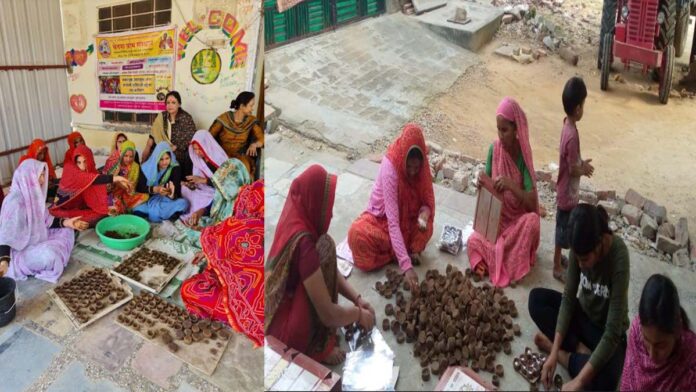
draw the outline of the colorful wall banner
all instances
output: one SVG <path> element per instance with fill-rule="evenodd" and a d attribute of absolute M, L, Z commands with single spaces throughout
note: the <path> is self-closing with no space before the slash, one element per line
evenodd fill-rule
<path fill-rule="evenodd" d="M 204 49 L 195 54 L 191 62 L 191 73 L 194 80 L 201 84 L 211 84 L 217 80 L 221 70 L 221 59 L 219 54 L 213 49 Z"/>
<path fill-rule="evenodd" d="M 245 35 L 245 31 L 241 25 L 233 15 L 219 10 L 211 10 L 206 18 L 207 28 L 214 30 L 216 29 L 221 30 L 224 35 L 229 41 L 230 49 L 232 53 L 229 66 L 230 69 L 239 69 L 245 66 L 248 53 L 248 45 L 242 41 Z M 191 19 L 180 31 L 178 37 L 178 60 L 185 58 L 188 44 L 196 34 L 203 30 L 204 26 Z"/>
<path fill-rule="evenodd" d="M 166 93 L 174 89 L 174 75 L 176 55 L 176 46 L 174 42 L 176 35 L 176 27 L 166 27 L 141 31 L 100 35 L 96 37 L 98 62 L 97 68 L 99 104 L 100 110 L 152 113 L 163 111 L 166 109 L 164 100 Z"/>

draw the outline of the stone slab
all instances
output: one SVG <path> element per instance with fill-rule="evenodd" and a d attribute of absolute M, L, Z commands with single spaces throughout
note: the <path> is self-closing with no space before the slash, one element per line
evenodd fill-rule
<path fill-rule="evenodd" d="M 7 330 L 0 338 L 0 380 L 2 384 L 0 389 L 8 391 L 24 391 L 42 374 L 46 371 L 56 356 L 60 351 L 60 347 L 48 339 L 15 324 Z"/>
<path fill-rule="evenodd" d="M 447 5 L 447 0 L 413 0 L 412 3 L 415 11 L 417 15 L 419 15 L 425 12 L 428 12 L 433 10 Z"/>
<path fill-rule="evenodd" d="M 110 372 L 114 372 L 121 368 L 136 349 L 138 344 L 143 340 L 116 324 L 115 315 L 116 311 L 112 313 L 93 324 L 81 335 L 75 345 L 78 351 L 82 353 L 102 366 Z"/>
<path fill-rule="evenodd" d="M 212 376 L 207 376 L 189 365 L 189 369 L 202 378 L 211 382 L 217 386 L 223 391 L 249 391 L 258 390 L 263 383 L 263 372 L 262 370 L 264 365 L 262 348 L 254 348 L 250 340 L 244 336 L 239 334 L 233 334 L 225 352 Z"/>
<path fill-rule="evenodd" d="M 656 245 L 657 249 L 665 253 L 669 254 L 673 254 L 677 251 L 682 248 L 680 244 L 674 240 L 671 239 L 662 235 L 658 235 L 657 238 Z"/>
<path fill-rule="evenodd" d="M 670 222 L 666 222 L 662 224 L 661 224 L 658 229 L 658 234 L 662 235 L 668 238 L 673 239 L 675 238 L 675 234 L 676 230 L 675 226 L 671 223 Z"/>
<path fill-rule="evenodd" d="M 149 342 L 145 342 L 132 361 L 131 367 L 137 372 L 149 380 L 165 389 L 169 389 L 171 385 L 170 381 L 171 377 L 178 373 L 183 364 L 180 360 L 162 347 Z"/>
<path fill-rule="evenodd" d="M 71 332 L 75 330 L 74 326 L 70 320 L 63 311 L 59 308 L 57 304 L 51 300 L 48 295 L 44 294 L 39 297 L 30 305 L 26 306 L 27 312 L 27 318 L 33 321 L 55 335 L 60 337 L 64 337 Z M 25 306 L 19 309 L 25 309 Z"/>
<path fill-rule="evenodd" d="M 503 10 L 499 8 L 482 4 L 478 4 L 460 0 L 461 1 L 448 2 L 446 6 L 416 17 L 421 23 L 425 24 L 428 28 L 449 41 L 467 49 L 473 51 L 477 51 L 492 40 L 501 23 L 503 14 Z M 459 7 L 466 7 L 471 22 L 464 25 L 447 21 L 454 16 L 455 10 Z"/>
<path fill-rule="evenodd" d="M 655 241 L 657 234 L 658 225 L 655 220 L 650 216 L 646 214 L 643 214 L 640 224 L 642 235 L 646 238 L 650 239 L 651 241 Z"/>
<path fill-rule="evenodd" d="M 373 181 L 376 180 L 377 176 L 379 172 L 380 164 L 367 159 L 361 159 L 356 161 L 347 168 L 348 172 L 352 173 L 359 176 Z"/>
<path fill-rule="evenodd" d="M 266 178 L 272 181 L 282 178 L 285 174 L 294 168 L 293 164 L 288 162 L 276 159 L 272 157 L 267 157 L 265 160 L 265 172 L 264 174 Z"/>
<path fill-rule="evenodd" d="M 85 365 L 81 362 L 75 361 L 70 364 L 57 378 L 50 386 L 46 392 L 73 392 L 77 391 L 86 392 L 126 392 L 126 390 L 118 386 L 109 380 L 105 380 L 101 379 L 95 380 L 90 379 L 87 374 Z"/>
<path fill-rule="evenodd" d="M 368 180 L 358 176 L 351 173 L 343 173 L 337 176 L 336 195 L 342 197 L 350 197 L 354 195 L 360 188 L 368 183 Z"/>

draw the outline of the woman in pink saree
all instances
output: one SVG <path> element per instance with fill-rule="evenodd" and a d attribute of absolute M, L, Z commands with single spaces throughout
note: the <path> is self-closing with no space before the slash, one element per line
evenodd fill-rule
<path fill-rule="evenodd" d="M 503 206 L 501 214 L 499 234 L 494 245 L 483 236 L 475 232 L 468 240 L 467 251 L 472 269 L 481 276 L 488 273 L 492 284 L 499 287 L 506 287 L 513 281 L 518 281 L 528 273 L 535 262 L 540 239 L 540 219 L 536 186 L 536 177 L 533 165 L 531 146 L 529 140 L 529 130 L 525 113 L 514 99 L 505 97 L 497 109 L 498 139 L 490 147 L 485 173 L 494 180 L 496 190 L 503 195 Z"/>
<path fill-rule="evenodd" d="M 14 173 L 10 192 L 7 196 L 0 212 L 0 276 L 6 275 L 16 280 L 26 280 L 29 275 L 53 283 L 57 282 L 68 262 L 74 243 L 73 229 L 84 230 L 89 225 L 78 217 L 67 219 L 56 218 L 49 213 L 45 203 L 49 178 L 47 163 L 28 158 L 22 162 Z"/>

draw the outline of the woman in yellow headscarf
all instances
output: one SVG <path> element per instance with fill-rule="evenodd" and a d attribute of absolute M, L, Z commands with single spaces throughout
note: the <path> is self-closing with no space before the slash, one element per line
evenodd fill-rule
<path fill-rule="evenodd" d="M 129 211 L 141 204 L 147 201 L 149 196 L 147 194 L 135 192 L 135 188 L 138 182 L 140 171 L 140 167 L 136 160 L 136 149 L 135 144 L 131 141 L 126 140 L 121 143 L 119 149 L 114 150 L 104 166 L 103 173 L 115 176 L 121 176 L 127 178 L 132 185 L 131 191 L 120 187 L 116 187 L 113 192 L 114 197 L 121 205 L 120 210 Z"/>

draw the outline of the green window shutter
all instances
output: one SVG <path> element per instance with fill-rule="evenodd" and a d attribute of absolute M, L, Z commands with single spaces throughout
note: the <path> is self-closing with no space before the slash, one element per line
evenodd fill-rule
<path fill-rule="evenodd" d="M 341 24 L 357 17 L 358 17 L 358 7 L 357 0 L 336 0 L 336 23 Z"/>

